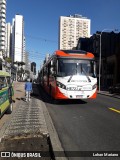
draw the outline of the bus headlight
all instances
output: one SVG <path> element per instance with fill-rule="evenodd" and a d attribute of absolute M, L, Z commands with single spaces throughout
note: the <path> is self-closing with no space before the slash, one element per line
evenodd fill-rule
<path fill-rule="evenodd" d="M 57 86 L 63 89 L 66 89 L 66 86 L 60 82 L 57 81 Z"/>

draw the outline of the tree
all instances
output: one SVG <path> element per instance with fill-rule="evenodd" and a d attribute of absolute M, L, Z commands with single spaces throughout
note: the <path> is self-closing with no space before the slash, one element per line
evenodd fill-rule
<path fill-rule="evenodd" d="M 25 70 L 25 73 L 30 74 L 30 71 L 29 70 Z"/>
<path fill-rule="evenodd" d="M 22 78 L 22 74 L 24 74 L 24 70 L 21 66 L 20 70 L 18 70 L 17 74 L 20 78 L 21 81 Z"/>
<path fill-rule="evenodd" d="M 22 75 L 23 73 L 24 75 L 24 68 L 23 70 L 22 66 L 26 64 L 24 62 L 20 62 L 17 61 L 13 63 L 16 64 L 17 64 L 18 68 L 17 75 L 17 80 L 19 75 L 20 79 L 21 81 Z M 19 69 L 20 65 L 22 67 Z"/>
<path fill-rule="evenodd" d="M 12 59 L 10 57 L 6 57 L 5 60 L 6 62 L 11 63 L 12 63 Z"/>
<path fill-rule="evenodd" d="M 26 64 L 24 62 L 20 62 L 17 61 L 13 63 L 19 65 L 17 66 L 22 66 Z"/>
<path fill-rule="evenodd" d="M 19 66 L 22 66 L 26 64 L 23 62 L 18 63 L 21 65 Z"/>

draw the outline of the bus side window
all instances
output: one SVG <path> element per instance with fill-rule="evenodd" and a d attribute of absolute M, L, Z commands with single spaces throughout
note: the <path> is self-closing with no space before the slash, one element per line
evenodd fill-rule
<path fill-rule="evenodd" d="M 47 69 L 45 65 L 44 70 L 44 76 L 48 75 L 47 74 Z"/>
<path fill-rule="evenodd" d="M 2 77 L 0 77 L 0 88 L 2 89 L 3 84 Z"/>
<path fill-rule="evenodd" d="M 48 77 L 50 75 L 50 71 L 51 65 L 49 62 L 48 67 Z"/>
<path fill-rule="evenodd" d="M 5 77 L 0 77 L 0 83 L 2 87 L 3 88 L 7 87 L 7 85 Z"/>
<path fill-rule="evenodd" d="M 57 63 L 56 59 L 54 59 L 51 61 L 50 74 L 52 75 L 56 75 L 56 71 L 57 67 L 56 68 Z"/>

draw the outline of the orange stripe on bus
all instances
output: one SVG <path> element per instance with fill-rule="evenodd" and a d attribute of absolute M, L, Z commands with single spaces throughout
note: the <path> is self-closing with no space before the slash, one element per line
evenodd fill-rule
<path fill-rule="evenodd" d="M 90 97 L 88 98 L 96 98 L 97 96 L 97 91 Z"/>
<path fill-rule="evenodd" d="M 68 97 L 67 97 L 62 93 L 60 91 L 58 87 L 56 87 L 56 92 L 55 99 L 68 99 Z"/>
<path fill-rule="evenodd" d="M 62 51 L 56 51 L 55 54 L 59 56 L 68 57 L 72 57 L 85 58 L 94 58 L 94 55 L 91 53 L 87 52 L 87 54 L 68 54 Z"/>

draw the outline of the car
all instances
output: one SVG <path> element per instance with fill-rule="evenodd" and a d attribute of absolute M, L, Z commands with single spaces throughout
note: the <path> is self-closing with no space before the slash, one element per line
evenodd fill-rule
<path fill-rule="evenodd" d="M 8 72 L 2 71 L 0 71 L 0 118 L 2 117 L 5 112 L 9 114 L 12 113 L 13 107 L 13 102 L 14 92 L 12 80 L 11 76 Z"/>
<path fill-rule="evenodd" d="M 120 84 L 115 84 L 117 85 L 111 86 L 109 88 L 109 93 L 112 93 L 110 94 L 115 93 L 120 93 Z"/>

